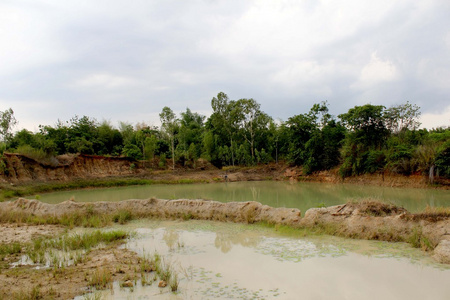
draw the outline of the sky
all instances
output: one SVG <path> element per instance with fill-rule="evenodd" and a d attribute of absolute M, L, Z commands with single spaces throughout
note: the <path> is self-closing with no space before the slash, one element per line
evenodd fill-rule
<path fill-rule="evenodd" d="M 336 116 L 355 106 L 367 104 L 390 106 L 411 102 L 421 107 L 423 127 L 450 126 L 450 0 L 341 0 L 254 1 L 230 0 L 135 0 L 131 1 L 105 0 L 88 1 L 56 0 L 0 0 L 0 112 L 12 107 L 18 123 L 15 129 L 38 130 L 38 125 L 55 125 L 58 120 L 66 121 L 77 115 L 108 121 L 116 127 L 119 121 L 134 123 L 141 122 L 156 126 L 160 125 L 159 114 L 165 105 L 178 114 L 187 108 L 206 116 L 211 114 L 211 99 L 220 92 L 226 93 L 230 99 L 252 98 L 261 104 L 261 109 L 276 120 L 285 120 L 295 115 L 308 112 L 314 103 L 327 100 L 331 114 Z"/>

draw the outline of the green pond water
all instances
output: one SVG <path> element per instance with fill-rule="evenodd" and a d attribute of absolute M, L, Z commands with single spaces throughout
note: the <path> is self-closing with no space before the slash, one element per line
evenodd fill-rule
<path fill-rule="evenodd" d="M 426 206 L 437 207 L 450 207 L 450 191 L 431 189 L 418 189 L 396 188 L 342 184 L 273 182 L 268 180 L 258 182 L 245 182 L 198 184 L 161 185 L 134 186 L 113 188 L 78 190 L 42 194 L 40 200 L 49 203 L 59 203 L 74 197 L 75 201 L 83 202 L 106 201 L 118 201 L 128 199 L 146 199 L 152 197 L 164 199 L 205 199 L 223 202 L 244 201 L 257 201 L 273 207 L 299 208 L 304 213 L 308 208 L 323 206 L 330 206 L 345 203 L 350 200 L 365 199 L 372 199 L 393 204 L 404 207 L 411 212 L 417 212 L 423 210 Z"/>
<path fill-rule="evenodd" d="M 191 220 L 186 222 L 180 221 L 136 221 L 125 226 L 138 234 L 124 246 L 142 256 L 152 255 L 156 252 L 160 255 L 165 263 L 171 265 L 179 280 L 178 293 L 173 293 L 167 288 L 157 288 L 159 279 L 150 285 L 143 285 L 138 279 L 133 288 L 121 288 L 118 282 L 114 283 L 113 291 L 105 291 L 83 296 L 75 299 L 157 299 L 352 299 L 408 299 L 450 299 L 450 266 L 438 264 L 420 250 L 412 248 L 406 244 L 375 241 L 351 240 L 327 236 L 299 237 L 279 235 L 275 230 L 255 225 L 248 225 Z M 153 274 L 146 275 L 151 279 Z"/>

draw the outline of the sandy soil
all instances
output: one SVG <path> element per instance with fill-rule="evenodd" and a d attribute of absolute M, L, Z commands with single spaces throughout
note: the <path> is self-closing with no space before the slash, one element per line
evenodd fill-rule
<path fill-rule="evenodd" d="M 133 278 L 135 271 L 139 266 L 139 259 L 136 253 L 125 249 L 119 249 L 115 247 L 110 247 L 102 249 L 97 249 L 90 252 L 87 256 L 86 262 L 77 265 L 59 269 L 35 269 L 30 266 L 19 266 L 15 268 L 3 269 L 0 274 L 0 299 L 72 299 L 78 295 L 82 295 L 89 291 L 88 282 L 93 275 L 97 270 L 102 269 L 111 274 L 114 281 L 119 281 L 127 277 Z M 17 260 L 18 257 L 9 257 L 11 261 Z"/>
<path fill-rule="evenodd" d="M 8 244 L 16 242 L 23 243 L 27 243 L 36 238 L 44 236 L 54 236 L 58 235 L 64 231 L 64 227 L 53 225 L 39 225 L 19 224 L 15 223 L 13 224 L 0 224 L 0 233 L 1 231 L 0 240 L 0 244 Z"/>

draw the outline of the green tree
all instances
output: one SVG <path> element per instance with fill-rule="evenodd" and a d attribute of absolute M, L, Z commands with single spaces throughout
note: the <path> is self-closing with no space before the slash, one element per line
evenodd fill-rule
<path fill-rule="evenodd" d="M 211 100 L 211 104 L 213 111 L 208 121 L 209 127 L 218 138 L 218 142 L 220 146 L 227 146 L 231 157 L 231 163 L 234 167 L 235 161 L 235 150 L 236 146 L 234 144 L 235 138 L 237 134 L 240 115 L 239 107 L 236 105 L 236 101 L 230 100 L 226 94 L 221 92 Z"/>
<path fill-rule="evenodd" d="M 205 117 L 197 113 L 193 113 L 188 107 L 185 112 L 182 112 L 181 115 L 178 137 L 179 143 L 177 149 L 179 148 L 180 155 L 186 160 L 191 161 L 196 158 L 200 156 L 202 147 L 202 142 L 204 131 L 204 123 Z"/>
<path fill-rule="evenodd" d="M 162 122 L 161 128 L 163 135 L 165 135 L 169 141 L 171 149 L 172 157 L 172 168 L 174 171 L 175 167 L 175 139 L 178 126 L 178 120 L 175 115 L 173 111 L 168 107 L 167 106 L 162 109 L 162 111 L 159 116 L 160 116 L 161 124 Z"/>
<path fill-rule="evenodd" d="M 302 165 L 306 161 L 306 157 L 305 148 L 307 143 L 311 138 L 315 130 L 317 130 L 317 126 L 314 117 L 310 115 L 306 114 L 300 114 L 289 118 L 285 125 L 289 141 L 288 157 L 291 162 L 296 165 Z"/>
<path fill-rule="evenodd" d="M 109 154 L 112 155 L 118 155 L 122 152 L 123 144 L 123 140 L 122 135 L 119 130 L 115 128 L 107 121 L 103 121 L 98 128 L 98 147 L 96 150 L 96 154 L 103 155 Z"/>
<path fill-rule="evenodd" d="M 237 117 L 236 119 L 238 128 L 243 136 L 245 141 L 250 144 L 250 149 L 251 157 L 254 162 L 255 158 L 255 151 L 256 145 L 255 145 L 258 135 L 262 136 L 263 135 L 268 133 L 268 127 L 271 119 L 268 115 L 261 111 L 260 106 L 254 99 L 241 99 L 236 102 L 236 109 Z"/>
<path fill-rule="evenodd" d="M 385 107 L 380 105 L 376 106 L 376 105 L 367 104 L 363 106 L 356 106 L 352 108 L 346 113 L 338 116 L 346 127 L 352 132 L 356 134 L 355 138 L 366 146 L 380 147 L 384 144 L 389 132 L 385 126 L 383 112 Z"/>
<path fill-rule="evenodd" d="M 154 159 L 156 153 L 158 142 L 156 135 L 151 135 L 150 137 L 146 137 L 145 142 L 145 147 L 144 158 L 147 159 Z"/>
<path fill-rule="evenodd" d="M 12 129 L 17 123 L 17 121 L 14 116 L 14 111 L 10 108 L 4 111 L 0 111 L 0 134 L 2 137 L 3 142 L 9 142 L 12 137 L 12 132 L 11 134 Z"/>
<path fill-rule="evenodd" d="M 414 130 L 418 129 L 421 124 L 418 120 L 419 120 L 421 114 L 420 109 L 416 104 L 410 104 L 408 101 L 404 104 L 392 106 L 384 111 L 384 116 L 386 127 L 389 130 L 393 133 L 396 134 L 406 130 Z"/>
<path fill-rule="evenodd" d="M 377 171 L 382 169 L 386 163 L 384 153 L 381 151 L 385 145 L 389 132 L 384 123 L 385 119 L 383 113 L 385 107 L 367 104 L 363 106 L 356 106 L 350 109 L 347 113 L 339 115 L 344 125 L 348 128 L 342 152 L 343 163 L 340 170 L 342 176 L 357 175 L 363 173 L 368 173 Z"/>

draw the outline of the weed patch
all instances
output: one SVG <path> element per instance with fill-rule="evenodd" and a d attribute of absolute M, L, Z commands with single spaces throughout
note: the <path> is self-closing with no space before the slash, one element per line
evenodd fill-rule
<path fill-rule="evenodd" d="M 111 287 L 112 278 L 112 274 L 111 273 L 108 269 L 100 268 L 93 273 L 89 281 L 88 285 L 97 289 L 97 290 L 101 290 L 106 289 Z"/>

